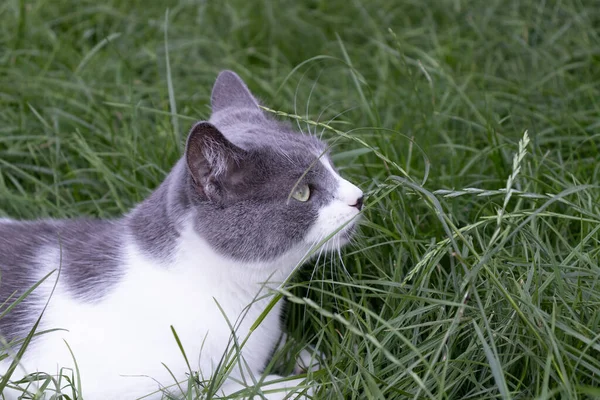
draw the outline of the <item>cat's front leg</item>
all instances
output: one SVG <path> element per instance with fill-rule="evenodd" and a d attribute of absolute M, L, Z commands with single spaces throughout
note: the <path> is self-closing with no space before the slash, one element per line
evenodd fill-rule
<path fill-rule="evenodd" d="M 267 375 L 257 388 L 232 379 L 223 385 L 219 391 L 223 398 L 232 399 L 260 399 L 277 400 L 292 399 L 305 400 L 313 398 L 314 390 L 304 378 L 298 378 L 290 379 L 277 375 Z M 239 392 L 239 395 L 235 394 Z"/>

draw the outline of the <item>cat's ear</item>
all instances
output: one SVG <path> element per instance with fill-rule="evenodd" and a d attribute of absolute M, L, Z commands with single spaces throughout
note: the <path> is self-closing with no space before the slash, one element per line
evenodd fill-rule
<path fill-rule="evenodd" d="M 187 140 L 185 155 L 188 169 L 191 175 L 194 186 L 197 192 L 213 202 L 220 202 L 225 194 L 226 181 L 240 171 L 240 162 L 244 159 L 245 151 L 231 143 L 213 124 L 203 121 L 196 124 L 191 130 Z"/>
<path fill-rule="evenodd" d="M 213 87 L 211 98 L 212 113 L 229 108 L 258 108 L 259 103 L 258 102 L 251 93 L 241 78 L 236 73 L 226 70 L 219 74 Z"/>

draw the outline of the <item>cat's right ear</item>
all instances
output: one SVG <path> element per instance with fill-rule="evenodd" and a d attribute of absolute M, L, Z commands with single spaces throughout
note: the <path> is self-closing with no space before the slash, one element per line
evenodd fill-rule
<path fill-rule="evenodd" d="M 211 96 L 211 105 L 213 113 L 230 108 L 242 109 L 246 108 L 253 109 L 258 109 L 259 104 L 242 79 L 235 72 L 226 70 L 219 74 L 214 84 Z"/>
<path fill-rule="evenodd" d="M 196 124 L 191 130 L 187 140 L 185 155 L 188 168 L 192 178 L 195 189 L 202 196 L 213 202 L 220 203 L 225 193 L 227 180 L 239 171 L 241 162 L 246 152 L 232 143 L 213 125 L 208 122 L 203 121 Z"/>

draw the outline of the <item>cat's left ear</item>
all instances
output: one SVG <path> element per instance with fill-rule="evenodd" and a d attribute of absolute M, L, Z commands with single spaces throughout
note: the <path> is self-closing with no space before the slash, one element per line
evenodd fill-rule
<path fill-rule="evenodd" d="M 257 109 L 259 104 L 242 79 L 236 73 L 226 70 L 219 74 L 213 87 L 211 98 L 212 113 L 217 112 L 225 109 L 232 108 L 242 109 L 246 108 Z"/>
<path fill-rule="evenodd" d="M 213 202 L 220 203 L 226 194 L 228 180 L 240 172 L 241 161 L 246 157 L 246 152 L 232 143 L 213 125 L 208 122 L 203 121 L 196 124 L 191 130 L 187 140 L 185 155 L 187 165 L 193 181 L 194 187 L 201 196 Z"/>

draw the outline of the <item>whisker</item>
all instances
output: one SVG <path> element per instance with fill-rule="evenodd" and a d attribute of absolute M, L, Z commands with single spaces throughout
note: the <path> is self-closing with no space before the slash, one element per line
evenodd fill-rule
<path fill-rule="evenodd" d="M 297 85 L 295 90 L 294 97 L 294 114 L 298 116 L 297 107 L 297 101 L 299 88 L 302 81 L 304 77 L 305 72 L 302 76 Z M 296 123 L 299 130 L 301 134 L 305 135 L 305 133 L 302 129 L 302 127 L 299 119 L 296 119 Z"/>
<path fill-rule="evenodd" d="M 308 285 L 307 290 L 309 293 L 313 278 L 316 271 L 318 267 L 321 256 L 322 255 L 324 250 L 324 246 L 322 245 L 321 245 L 316 261 L 314 265 L 315 265 L 311 274 Z M 318 242 L 320 243 L 322 241 L 322 237 Z"/>
<path fill-rule="evenodd" d="M 332 106 L 336 104 L 341 103 L 341 101 L 336 101 L 328 104 L 322 109 L 318 116 L 317 121 L 316 119 L 317 124 L 321 122 L 321 118 L 323 115 L 325 111 L 326 111 Z M 315 135 L 316 133 L 316 126 L 315 128 Z"/>
<path fill-rule="evenodd" d="M 307 288 L 307 298 L 310 293 L 311 288 L 314 276 L 316 272 L 319 267 L 319 262 L 323 253 L 325 248 L 325 244 L 321 244 L 317 257 L 316 261 L 314 265 L 313 270 L 310 277 Z M 321 235 L 318 240 L 317 243 L 321 243 L 325 235 Z M 306 321 L 306 318 L 307 308 L 304 308 L 304 313 L 303 320 Z"/>
<path fill-rule="evenodd" d="M 309 115 L 309 108 L 312 95 L 317 83 L 318 83 L 320 77 L 323 72 L 323 69 L 321 69 L 310 90 L 306 106 L 306 121 L 310 120 Z M 313 134 L 310 130 L 310 123 L 306 122 L 307 129 L 309 134 Z M 316 125 L 315 128 L 315 132 L 313 133 L 316 133 Z"/>
<path fill-rule="evenodd" d="M 341 246 L 338 246 L 337 252 L 338 254 L 339 260 L 341 264 L 343 270 L 349 279 L 351 276 L 344 263 L 341 250 Z M 353 238 L 350 238 L 350 242 L 352 239 Z"/>
<path fill-rule="evenodd" d="M 325 282 L 325 272 L 326 268 L 325 268 L 328 252 L 325 252 L 324 262 L 322 270 L 321 283 L 321 289 L 320 298 L 321 306 L 324 302 Z M 321 320 L 323 318 L 322 314 L 321 316 Z"/>
<path fill-rule="evenodd" d="M 355 109 L 359 108 L 359 106 L 355 106 L 350 108 L 349 108 L 337 114 L 330 119 L 325 125 L 329 126 L 334 120 L 346 113 Z M 324 125 L 319 136 L 319 140 L 320 138 L 321 140 L 325 130 L 325 126 Z"/>
<path fill-rule="evenodd" d="M 336 282 L 335 271 L 337 271 L 337 268 L 334 268 L 334 263 L 335 259 L 333 255 L 334 251 L 333 250 L 330 254 L 330 262 L 331 280 L 332 292 L 336 293 Z M 336 309 L 339 313 L 340 308 L 337 296 L 334 296 L 334 301 Z"/>

